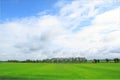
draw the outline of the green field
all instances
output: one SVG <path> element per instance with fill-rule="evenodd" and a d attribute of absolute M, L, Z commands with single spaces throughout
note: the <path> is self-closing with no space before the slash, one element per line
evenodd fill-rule
<path fill-rule="evenodd" d="M 95 63 L 97 64 L 93 63 L 81 63 L 77 64 L 73 63 L 0 63 L 0 78 L 1 80 L 8 79 L 16 79 L 14 80 L 18 79 L 22 80 L 23 79 L 28 80 L 26 79 L 34 80 L 32 79 L 45 80 L 73 80 L 90 79 L 120 79 L 120 63 Z"/>

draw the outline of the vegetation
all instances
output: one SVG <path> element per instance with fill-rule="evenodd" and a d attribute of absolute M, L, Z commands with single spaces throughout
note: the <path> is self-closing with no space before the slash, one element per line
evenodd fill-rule
<path fill-rule="evenodd" d="M 21 61 L 15 60 L 1 61 L 0 64 L 0 80 L 30 80 L 28 79 L 37 80 L 72 80 L 89 79 L 120 79 L 120 67 L 119 69 L 120 64 L 120 60 L 119 58 L 109 59 L 98 59 L 88 60 L 85 58 L 78 57 L 74 58 L 55 58 L 40 60 L 29 60 Z"/>
<path fill-rule="evenodd" d="M 69 62 L 76 63 L 82 63 L 87 62 L 87 59 L 83 57 L 78 57 L 72 58 L 73 57 L 69 58 L 53 58 L 49 59 L 37 60 L 30 60 L 30 59 L 23 61 L 13 60 L 9 60 L 5 62 L 28 62 L 39 63 L 37 62 L 42 63 L 69 63 L 67 62 L 71 63 Z"/>
<path fill-rule="evenodd" d="M 120 59 L 116 58 L 114 60 L 115 63 L 118 63 L 120 60 Z"/>
<path fill-rule="evenodd" d="M 15 60 L 1 61 L 0 62 L 15 62 L 28 63 L 84 63 L 89 62 L 96 63 L 100 63 L 107 62 L 105 63 L 111 62 L 115 62 L 116 63 L 120 62 L 120 59 L 119 58 L 109 59 L 105 58 L 107 59 L 99 59 L 87 60 L 86 58 L 82 57 L 74 57 L 76 58 L 71 57 L 69 58 L 53 58 L 49 59 L 37 60 L 32 60 L 28 59 L 23 61 Z"/>
<path fill-rule="evenodd" d="M 120 79 L 120 63 L 99 63 L 95 64 L 91 63 L 11 63 L 5 62 L 7 63 L 3 62 L 5 63 L 0 63 L 0 79 L 3 80 L 18 80 L 16 79 L 23 80 L 28 80 L 26 79 L 35 80 L 73 80 L 90 79 Z"/>

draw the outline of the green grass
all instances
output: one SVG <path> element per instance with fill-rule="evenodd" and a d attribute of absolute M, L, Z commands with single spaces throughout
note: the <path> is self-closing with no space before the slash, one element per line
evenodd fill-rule
<path fill-rule="evenodd" d="M 55 63 L 0 63 L 0 78 L 1 80 L 6 79 L 6 80 L 9 79 L 16 79 L 14 80 L 18 79 L 22 80 L 23 79 L 27 80 L 28 79 L 33 80 L 31 79 L 46 80 L 73 80 L 90 79 L 120 79 L 120 63 L 96 63 L 98 64 L 92 63 L 83 63 L 79 64 L 67 63 L 57 63 L 59 64 Z"/>

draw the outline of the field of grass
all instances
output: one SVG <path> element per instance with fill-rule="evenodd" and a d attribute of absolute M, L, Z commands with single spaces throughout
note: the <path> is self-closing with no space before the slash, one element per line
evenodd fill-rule
<path fill-rule="evenodd" d="M 36 79 L 41 80 L 73 80 L 90 79 L 120 79 L 120 63 L 95 63 L 97 64 L 93 63 L 81 63 L 77 64 L 71 63 L 0 63 L 0 78 L 1 80 L 6 79 L 11 79 L 11 80 L 13 79 L 18 80 L 18 79 L 22 80 L 22 79 L 26 80 L 28 79 L 32 80 Z"/>

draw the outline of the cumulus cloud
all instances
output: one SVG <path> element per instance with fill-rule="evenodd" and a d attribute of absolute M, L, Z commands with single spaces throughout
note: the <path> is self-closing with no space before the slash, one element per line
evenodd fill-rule
<path fill-rule="evenodd" d="M 62 43 L 61 41 L 58 42 L 56 42 L 61 44 L 64 43 L 66 47 L 71 47 L 72 49 L 74 48 L 78 48 L 78 49 L 81 55 L 83 52 L 83 55 L 90 57 L 91 56 L 95 57 L 95 56 L 99 58 L 103 58 L 104 56 L 107 57 L 115 57 L 115 56 L 116 55 L 116 57 L 118 57 L 120 56 L 119 52 L 120 46 L 119 47 L 120 43 L 120 37 L 119 39 L 120 31 L 120 19 L 119 15 L 120 11 L 120 7 L 119 7 L 115 9 L 104 13 L 95 17 L 92 21 L 92 22 L 90 26 L 83 27 L 80 31 L 74 34 L 70 35 L 66 37 L 62 37 L 63 39 Z M 110 17 L 107 16 L 111 15 L 110 16 Z M 116 53 L 117 53 L 117 54 L 113 54 Z M 108 56 L 111 55 L 113 56 Z M 72 40 L 71 38 L 72 36 Z"/>
<path fill-rule="evenodd" d="M 120 31 L 120 6 L 118 5 L 117 5 L 120 1 L 116 0 L 111 1 L 107 0 L 96 1 L 90 2 L 92 1 L 82 1 L 77 0 L 68 2 L 61 1 L 56 3 L 54 7 L 57 7 L 58 11 L 57 13 L 53 15 L 47 14 L 19 19 L 5 22 L 0 24 L 0 60 L 16 59 L 20 60 L 31 59 L 40 59 L 56 57 L 68 57 L 83 56 L 89 58 L 109 58 L 120 57 L 120 37 L 119 39 Z M 84 23 L 85 21 L 86 25 L 84 25 L 83 21 Z"/>

